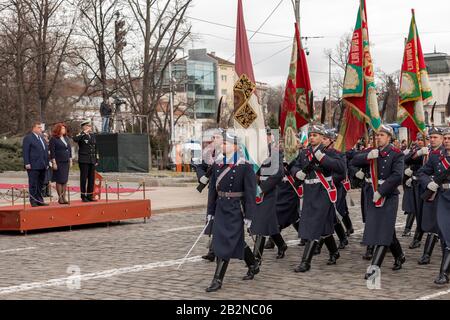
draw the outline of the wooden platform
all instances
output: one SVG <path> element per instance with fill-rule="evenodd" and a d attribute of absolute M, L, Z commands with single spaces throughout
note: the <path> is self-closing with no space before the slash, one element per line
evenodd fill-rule
<path fill-rule="evenodd" d="M 80 201 L 72 201 L 70 205 L 65 205 L 53 204 L 49 206 L 41 207 L 35 207 L 19 205 L 11 206 L 4 206 L 0 207 L 0 231 L 17 231 L 24 232 L 30 230 L 44 229 L 51 228 L 89 224 L 101 223 L 131 219 L 142 218 L 149 218 L 151 215 L 151 204 L 150 200 L 110 200 L 107 202 L 104 200 L 101 201 L 84 203 Z"/>

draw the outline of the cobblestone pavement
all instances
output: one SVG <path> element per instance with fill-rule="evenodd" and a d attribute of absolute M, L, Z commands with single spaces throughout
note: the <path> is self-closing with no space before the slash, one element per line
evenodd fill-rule
<path fill-rule="evenodd" d="M 210 283 L 216 264 L 202 261 L 200 256 L 205 253 L 208 238 L 204 236 L 178 271 L 178 265 L 202 229 L 204 218 L 204 209 L 156 214 L 145 224 L 141 219 L 117 224 L 75 228 L 70 231 L 66 228 L 48 232 L 34 232 L 24 236 L 7 233 L 0 234 L 0 299 L 416 299 L 422 297 L 440 299 L 449 299 L 450 286 L 438 287 L 432 283 L 438 272 L 441 255 L 437 246 L 430 266 L 418 266 L 417 261 L 423 249 L 409 250 L 408 245 L 411 239 L 400 237 L 403 227 L 404 215 L 399 212 L 397 232 L 408 259 L 402 270 L 395 272 L 391 270 L 393 259 L 390 254 L 386 255 L 381 276 L 381 289 L 369 290 L 363 277 L 369 263 L 360 257 L 365 249 L 360 243 L 362 235 L 362 226 L 358 201 L 360 193 L 352 193 L 356 206 L 350 208 L 356 231 L 350 238 L 350 245 L 342 251 L 336 266 L 326 266 L 327 252 L 325 248 L 320 256 L 314 257 L 311 271 L 304 274 L 293 273 L 293 269 L 299 262 L 303 249 L 297 245 L 298 240 L 293 228 L 282 231 L 289 245 L 285 259 L 275 260 L 275 250 L 265 250 L 261 271 L 253 281 L 241 281 L 246 269 L 243 261 L 232 261 L 225 277 L 223 288 L 219 292 L 207 294 L 204 290 Z"/>

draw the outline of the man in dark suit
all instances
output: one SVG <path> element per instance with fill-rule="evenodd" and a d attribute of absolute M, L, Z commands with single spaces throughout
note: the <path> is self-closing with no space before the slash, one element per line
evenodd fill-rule
<path fill-rule="evenodd" d="M 45 203 L 42 194 L 43 192 L 43 188 L 46 176 L 46 171 L 49 165 L 48 148 L 42 136 L 42 124 L 39 122 L 35 122 L 32 128 L 32 132 L 25 136 L 23 140 L 23 154 L 24 164 L 27 171 L 29 182 L 29 188 L 30 202 L 33 207 L 40 206 L 46 206 L 49 205 Z"/>
<path fill-rule="evenodd" d="M 76 136 L 73 139 L 74 142 L 78 143 L 79 147 L 78 154 L 78 160 L 80 171 L 80 184 L 81 198 L 83 202 L 96 201 L 93 197 L 95 173 L 95 167 L 98 163 L 98 159 L 96 143 L 96 138 L 92 131 L 92 123 L 88 120 L 84 120 L 81 124 L 82 131 Z"/>

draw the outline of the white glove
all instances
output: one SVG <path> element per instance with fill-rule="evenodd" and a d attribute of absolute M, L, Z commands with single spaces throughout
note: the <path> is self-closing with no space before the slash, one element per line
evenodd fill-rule
<path fill-rule="evenodd" d="M 406 176 L 411 177 L 413 175 L 413 171 L 409 168 L 406 168 L 404 172 Z"/>
<path fill-rule="evenodd" d="M 208 183 L 209 180 L 210 179 L 205 176 L 203 176 L 199 179 L 200 183 L 201 183 L 205 185 Z"/>
<path fill-rule="evenodd" d="M 317 150 L 314 154 L 314 155 L 319 162 L 320 162 L 325 155 L 321 150 Z"/>
<path fill-rule="evenodd" d="M 355 176 L 359 179 L 361 180 L 364 179 L 365 175 L 363 171 L 361 170 L 359 170 L 359 171 L 355 173 Z"/>
<path fill-rule="evenodd" d="M 296 175 L 297 179 L 302 180 L 302 181 L 305 180 L 306 176 L 306 174 L 301 170 L 297 172 Z"/>
<path fill-rule="evenodd" d="M 410 179 L 407 179 L 405 183 L 407 185 L 405 186 L 411 187 L 412 185 L 412 178 L 408 178 Z"/>
<path fill-rule="evenodd" d="M 427 186 L 428 189 L 434 192 L 436 192 L 438 190 L 439 186 L 438 184 L 433 181 L 431 181 Z"/>
<path fill-rule="evenodd" d="M 244 219 L 244 224 L 246 228 L 250 228 L 252 223 L 253 222 L 249 219 Z"/>
<path fill-rule="evenodd" d="M 379 151 L 378 149 L 374 149 L 370 151 L 367 156 L 367 159 L 375 159 L 379 157 Z"/>
<path fill-rule="evenodd" d="M 207 215 L 206 219 L 207 223 L 208 223 L 212 220 L 215 218 L 211 215 Z"/>
<path fill-rule="evenodd" d="M 381 195 L 378 191 L 374 193 L 373 200 L 374 204 L 376 202 L 382 198 L 382 197 Z"/>
<path fill-rule="evenodd" d="M 427 147 L 423 147 L 419 150 L 418 150 L 416 154 L 418 155 L 416 156 L 420 156 L 428 154 L 429 150 Z"/>

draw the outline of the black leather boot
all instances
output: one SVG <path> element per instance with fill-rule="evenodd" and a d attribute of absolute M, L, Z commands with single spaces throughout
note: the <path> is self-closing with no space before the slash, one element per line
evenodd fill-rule
<path fill-rule="evenodd" d="M 258 262 L 257 261 L 254 255 L 251 250 L 247 245 L 244 250 L 244 259 L 248 269 L 246 276 L 243 277 L 243 280 L 250 280 L 254 279 L 254 276 L 260 271 Z"/>
<path fill-rule="evenodd" d="M 348 243 L 347 235 L 345 232 L 343 225 L 338 221 L 334 226 L 334 229 L 339 240 L 339 249 L 344 249 Z"/>
<path fill-rule="evenodd" d="M 376 246 L 376 247 L 373 253 L 373 256 L 371 265 L 374 266 L 381 268 L 382 263 L 384 259 L 385 255 L 387 251 L 387 246 Z M 364 278 L 367 280 L 373 273 L 366 273 Z"/>
<path fill-rule="evenodd" d="M 265 240 L 266 240 L 265 236 L 257 235 L 256 238 L 253 253 L 254 256 L 259 265 L 261 265 L 262 261 L 262 257 L 264 249 L 265 244 Z"/>
<path fill-rule="evenodd" d="M 343 215 L 342 222 L 343 222 L 346 229 L 347 236 L 354 233 L 354 229 L 349 214 L 348 214 L 344 216 Z"/>
<path fill-rule="evenodd" d="M 217 264 L 215 273 L 212 281 L 209 287 L 207 289 L 206 287 L 206 292 L 214 292 L 220 289 L 222 285 L 224 276 L 228 265 L 228 261 L 218 258 L 217 260 Z"/>
<path fill-rule="evenodd" d="M 396 237 L 395 233 L 393 239 L 393 240 L 389 248 L 390 248 L 391 252 L 393 255 L 395 260 L 393 265 L 392 270 L 396 271 L 402 269 L 402 265 L 405 263 L 406 259 L 402 249 L 400 243 Z"/>
<path fill-rule="evenodd" d="M 299 266 L 298 266 L 293 270 L 296 272 L 305 272 L 309 270 L 310 270 L 312 258 L 316 247 L 318 245 L 318 241 L 317 240 L 313 240 L 311 241 L 307 241 L 304 250 L 302 260 Z"/>
<path fill-rule="evenodd" d="M 280 259 L 284 258 L 285 254 L 286 251 L 288 247 L 280 233 L 275 235 L 271 236 L 278 249 L 276 259 Z"/>
<path fill-rule="evenodd" d="M 322 248 L 324 244 L 324 239 L 325 238 L 321 237 L 318 242 L 316 246 L 315 245 L 315 249 L 313 255 L 320 255 L 321 253 Z"/>
<path fill-rule="evenodd" d="M 438 238 L 435 234 L 429 233 L 428 234 L 425 243 L 424 247 L 424 251 L 422 257 L 418 260 L 418 264 L 421 265 L 426 265 L 430 263 L 431 256 Z"/>
<path fill-rule="evenodd" d="M 439 276 L 434 280 L 434 283 L 440 285 L 444 285 L 449 283 L 450 262 L 450 249 L 446 248 L 442 259 Z"/>
<path fill-rule="evenodd" d="M 414 237 L 409 247 L 411 249 L 419 248 L 421 244 L 421 242 L 423 235 L 423 231 L 419 228 L 421 227 L 417 226 L 415 232 Z"/>
<path fill-rule="evenodd" d="M 371 260 L 373 256 L 374 246 L 367 246 L 366 251 L 366 253 L 361 257 L 365 260 Z"/>
<path fill-rule="evenodd" d="M 329 259 L 327 263 L 327 265 L 332 265 L 336 264 L 337 259 L 341 258 L 334 238 L 332 234 L 324 239 L 324 242 L 329 252 Z"/>
<path fill-rule="evenodd" d="M 206 255 L 202 256 L 202 259 L 209 260 L 207 261 L 213 262 L 215 259 L 215 255 L 213 250 L 212 243 L 211 243 L 209 247 L 208 252 Z"/>
<path fill-rule="evenodd" d="M 415 216 L 415 214 L 413 213 L 408 213 L 407 215 L 404 232 L 403 231 L 402 237 L 409 237 L 411 234 L 411 230 L 414 222 Z"/>
<path fill-rule="evenodd" d="M 267 249 L 274 249 L 275 245 L 274 241 L 273 241 L 272 237 L 269 237 L 268 240 L 267 240 L 264 248 Z"/>

